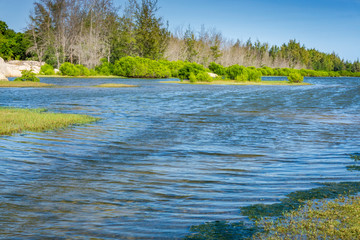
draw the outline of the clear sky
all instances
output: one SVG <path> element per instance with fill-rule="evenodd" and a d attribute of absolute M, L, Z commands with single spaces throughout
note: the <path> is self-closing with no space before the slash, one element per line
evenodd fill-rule
<path fill-rule="evenodd" d="M 199 30 L 203 24 L 206 28 L 215 28 L 226 37 L 234 40 L 238 39 L 245 41 L 249 38 L 263 42 L 267 42 L 271 45 L 281 45 L 291 39 L 295 39 L 303 44 L 308 48 L 315 48 L 321 51 L 329 53 L 334 51 L 342 58 L 353 61 L 360 58 L 360 0 L 303 0 L 297 1 L 287 0 L 158 0 L 160 8 L 159 15 L 169 22 L 171 32 L 181 26 L 184 30 L 190 25 L 194 30 Z M 0 0 L 0 19 L 8 23 L 9 27 L 17 31 L 21 31 L 26 27 L 30 11 L 33 7 L 34 0 Z M 123 5 L 127 0 L 114 0 L 115 4 Z"/>

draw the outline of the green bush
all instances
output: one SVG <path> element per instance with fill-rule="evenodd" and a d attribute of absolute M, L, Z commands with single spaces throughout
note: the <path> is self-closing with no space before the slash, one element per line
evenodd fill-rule
<path fill-rule="evenodd" d="M 66 62 L 61 65 L 59 71 L 60 69 L 61 74 L 65 76 L 90 76 L 90 70 L 84 66 L 79 64 L 75 66 L 75 65 L 68 62 Z M 96 73 L 95 74 L 96 76 Z"/>
<path fill-rule="evenodd" d="M 114 68 L 113 64 L 109 63 L 106 58 L 102 58 L 104 59 L 101 59 L 101 64 L 95 67 L 96 72 L 100 75 L 107 76 L 111 75 L 113 74 L 113 70 Z M 91 75 L 93 75 L 92 73 Z"/>
<path fill-rule="evenodd" d="M 24 71 L 20 71 L 22 72 L 22 76 L 15 79 L 14 81 L 27 81 L 36 82 L 40 82 L 40 79 L 36 77 L 35 73 L 31 72 L 33 71 L 27 70 L 22 70 Z"/>
<path fill-rule="evenodd" d="M 197 80 L 195 75 L 192 71 L 189 75 L 189 80 L 192 84 L 193 83 L 197 82 Z"/>
<path fill-rule="evenodd" d="M 116 75 L 121 76 L 135 78 L 166 78 L 171 76 L 171 71 L 167 65 L 162 62 L 149 59 L 145 58 L 135 57 L 125 57 L 120 59 L 115 62 L 114 67 L 113 73 Z"/>
<path fill-rule="evenodd" d="M 241 75 L 243 72 L 245 68 L 244 66 L 237 65 L 233 65 L 229 67 L 226 70 L 227 75 L 229 79 L 234 80 L 236 80 L 237 76 Z"/>
<path fill-rule="evenodd" d="M 190 81 L 190 74 L 193 73 L 195 77 L 196 76 L 200 73 L 203 72 L 207 72 L 207 71 L 202 65 L 195 63 L 185 63 L 185 65 L 179 70 L 179 74 L 178 74 L 180 79 L 189 79 Z"/>
<path fill-rule="evenodd" d="M 214 63 L 216 62 L 211 62 L 209 66 L 209 69 L 214 73 L 218 75 L 222 76 L 226 75 L 226 68 L 219 64 Z"/>
<path fill-rule="evenodd" d="M 90 70 L 84 66 L 79 64 L 77 65 L 76 66 L 77 71 L 78 75 L 79 76 L 90 76 Z"/>
<path fill-rule="evenodd" d="M 249 79 L 249 77 L 248 72 L 245 68 L 241 74 L 237 76 L 235 80 L 239 82 L 246 81 L 250 80 Z"/>
<path fill-rule="evenodd" d="M 204 72 L 200 72 L 196 75 L 196 79 L 199 81 L 208 82 L 212 82 L 213 80 L 213 78 L 208 74 L 210 73 Z"/>
<path fill-rule="evenodd" d="M 55 75 L 55 72 L 53 66 L 48 64 L 45 64 L 41 66 L 40 73 L 42 75 Z"/>
<path fill-rule="evenodd" d="M 79 72 L 77 68 L 72 64 L 68 62 L 66 62 L 61 65 L 59 71 L 60 69 L 61 74 L 67 76 L 78 76 L 79 74 Z"/>
<path fill-rule="evenodd" d="M 262 75 L 261 71 L 256 69 L 250 68 L 247 69 L 248 75 L 248 80 L 251 81 L 260 82 L 261 80 Z"/>
<path fill-rule="evenodd" d="M 287 77 L 290 83 L 302 83 L 304 78 L 299 72 L 294 72 L 290 73 L 288 77 Z"/>

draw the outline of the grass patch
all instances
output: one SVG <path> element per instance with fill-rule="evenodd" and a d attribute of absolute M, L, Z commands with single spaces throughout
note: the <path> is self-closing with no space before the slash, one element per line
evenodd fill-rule
<path fill-rule="evenodd" d="M 102 84 L 93 86 L 91 87 L 104 88 L 119 88 L 134 87 L 138 87 L 135 85 L 121 84 L 109 83 L 107 84 Z"/>
<path fill-rule="evenodd" d="M 282 199 L 280 203 L 270 204 L 272 205 L 258 204 L 252 205 L 245 207 L 241 208 L 243 215 L 247 216 L 252 219 L 258 219 L 261 217 L 265 217 L 269 216 L 272 217 L 279 216 L 287 212 L 295 210 L 304 205 L 305 205 L 306 201 L 313 200 L 330 199 L 334 199 L 340 196 L 347 196 L 357 194 L 360 190 L 360 182 L 343 182 L 339 183 L 323 183 L 324 186 L 308 190 L 302 191 L 298 191 L 288 194 L 286 198 Z"/>
<path fill-rule="evenodd" d="M 74 76 L 58 75 L 35 75 L 39 78 L 93 78 L 110 79 L 125 79 L 125 77 L 117 76 L 113 75 L 107 76 L 103 75 L 87 76 Z"/>
<path fill-rule="evenodd" d="M 27 88 L 34 87 L 38 88 L 45 87 L 53 87 L 56 85 L 43 83 L 39 82 L 23 81 L 0 81 L 0 88 Z"/>
<path fill-rule="evenodd" d="M 204 85 L 270 85 L 268 86 L 274 85 L 293 86 L 297 86 L 312 85 L 309 83 L 290 83 L 287 81 L 258 81 L 260 82 L 244 81 L 240 82 L 231 80 L 217 80 L 210 82 L 199 82 L 192 83 L 189 81 L 183 80 L 185 81 L 161 81 L 161 83 L 172 83 L 185 84 Z"/>
<path fill-rule="evenodd" d="M 360 196 L 352 196 L 350 197 L 340 197 L 331 201 L 309 201 L 302 207 L 297 210 L 285 214 L 283 218 L 277 219 L 276 221 L 272 220 L 263 219 L 257 224 L 265 230 L 264 231 L 255 235 L 252 239 L 271 239 L 275 240 L 290 239 L 359 239 L 360 233 L 360 223 L 359 219 L 360 213 Z"/>
<path fill-rule="evenodd" d="M 12 108 L 0 107 L 0 135 L 10 135 L 16 133 L 20 133 L 26 131 L 40 132 L 68 127 L 67 126 L 84 124 L 93 122 L 99 119 L 89 116 L 85 115 L 71 114 L 64 114 L 47 112 L 45 109 L 26 109 Z"/>

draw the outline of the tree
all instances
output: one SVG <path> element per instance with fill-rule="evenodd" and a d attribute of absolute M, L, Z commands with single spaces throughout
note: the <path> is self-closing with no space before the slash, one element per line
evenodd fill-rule
<path fill-rule="evenodd" d="M 138 56 L 153 59 L 158 59 L 162 58 L 166 49 L 170 36 L 167 26 L 165 28 L 161 17 L 157 17 L 156 14 L 159 8 L 157 7 L 158 0 L 142 0 L 140 4 L 137 0 L 129 0 L 131 4 L 135 6 L 134 16 L 135 20 L 135 26 L 134 33 L 135 31 L 136 50 Z"/>

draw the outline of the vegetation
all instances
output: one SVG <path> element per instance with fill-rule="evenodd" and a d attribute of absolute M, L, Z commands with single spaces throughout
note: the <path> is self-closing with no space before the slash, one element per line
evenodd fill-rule
<path fill-rule="evenodd" d="M 0 57 L 6 60 L 13 60 L 11 59 L 20 60 L 24 60 L 31 56 L 27 54 L 27 50 L 29 49 L 31 43 L 26 34 L 22 33 L 17 33 L 14 31 L 8 28 L 8 26 L 5 22 L 1 21 L 0 22 Z"/>
<path fill-rule="evenodd" d="M 53 66 L 48 64 L 44 64 L 43 66 L 42 64 L 39 74 L 44 75 L 55 75 L 54 67 Z"/>
<path fill-rule="evenodd" d="M 360 227 L 358 219 L 360 212 L 360 197 L 357 195 L 360 191 L 360 182 L 344 182 L 340 183 L 323 183 L 321 187 L 303 191 L 299 191 L 288 194 L 286 198 L 282 199 L 279 203 L 269 205 L 257 204 L 241 208 L 242 214 L 249 217 L 254 222 L 247 224 L 241 222 L 237 223 L 221 222 L 210 222 L 196 226 L 191 227 L 191 233 L 186 239 L 208 240 L 223 239 L 305 239 L 356 239 L 360 232 Z M 346 168 L 352 167 L 351 171 L 360 169 L 356 169 L 360 160 L 360 154 L 356 153 L 349 156 L 356 163 Z"/>
<path fill-rule="evenodd" d="M 22 81 L 0 81 L 0 88 L 22 88 L 37 87 L 35 88 L 42 87 L 51 87 L 55 86 L 55 85 L 43 83 L 42 82 L 38 82 Z"/>
<path fill-rule="evenodd" d="M 0 107 L 0 135 L 10 135 L 14 133 L 18 133 L 26 131 L 40 132 L 44 131 L 53 130 L 70 126 L 76 124 L 84 124 L 96 121 L 98 120 L 96 118 L 84 115 L 70 114 L 49 113 L 44 109 L 28 109 L 8 108 Z"/>
<path fill-rule="evenodd" d="M 290 83 L 299 83 L 303 82 L 304 77 L 298 72 L 293 72 L 289 74 L 288 79 Z"/>
<path fill-rule="evenodd" d="M 359 219 L 360 211 L 360 196 L 351 196 L 349 197 L 341 197 L 331 201 L 309 201 L 302 207 L 295 211 L 284 214 L 284 217 L 277 220 L 276 221 L 264 219 L 258 223 L 265 231 L 254 236 L 254 239 L 308 239 L 357 239 L 360 235 L 360 223 Z"/>
<path fill-rule="evenodd" d="M 189 26 L 184 33 L 180 31 L 170 33 L 162 18 L 157 16 L 158 8 L 158 0 L 129 0 L 121 13 L 112 0 L 92 0 L 74 1 L 52 0 L 37 0 L 34 4 L 34 10 L 30 18 L 28 29 L 25 33 L 16 33 L 8 28 L 6 23 L 0 21 L 0 56 L 6 60 L 15 59 L 31 59 L 43 61 L 52 66 L 58 68 L 64 63 L 68 62 L 77 65 L 83 65 L 89 70 L 101 65 L 96 71 L 102 75 L 108 75 L 114 70 L 104 62 L 114 65 L 118 60 L 128 56 L 147 58 L 153 60 L 167 60 L 171 62 L 195 62 L 222 76 L 229 74 L 229 78 L 234 80 L 243 81 L 253 74 L 237 74 L 233 77 L 232 72 L 226 73 L 224 68 L 237 65 L 246 67 L 254 66 L 261 71 L 263 76 L 289 76 L 287 69 L 303 69 L 301 76 L 317 76 L 325 77 L 348 76 L 360 77 L 360 64 L 359 60 L 353 62 L 345 61 L 334 53 L 328 54 L 320 52 L 314 49 L 309 49 L 294 39 L 280 46 L 271 46 L 258 40 L 254 42 L 250 39 L 244 42 L 227 39 L 218 30 L 201 28 L 198 32 Z M 172 77 L 177 77 L 176 72 L 179 68 L 174 69 L 169 65 Z M 87 70 L 83 69 L 82 75 L 88 75 Z M 42 74 L 52 75 L 44 69 Z M 71 74 L 76 75 L 77 71 Z M 235 68 L 231 70 L 240 70 Z"/>
<path fill-rule="evenodd" d="M 124 88 L 129 87 L 138 87 L 135 85 L 119 84 L 113 83 L 109 83 L 107 84 L 102 84 L 93 86 L 93 87 L 104 88 L 122 88 L 126 87 Z"/>
<path fill-rule="evenodd" d="M 36 82 L 40 82 L 40 79 L 36 77 L 35 73 L 31 72 L 33 71 L 27 70 L 23 70 L 22 72 L 22 76 L 17 78 L 13 81 L 17 82 L 15 81 L 21 81 Z"/>

